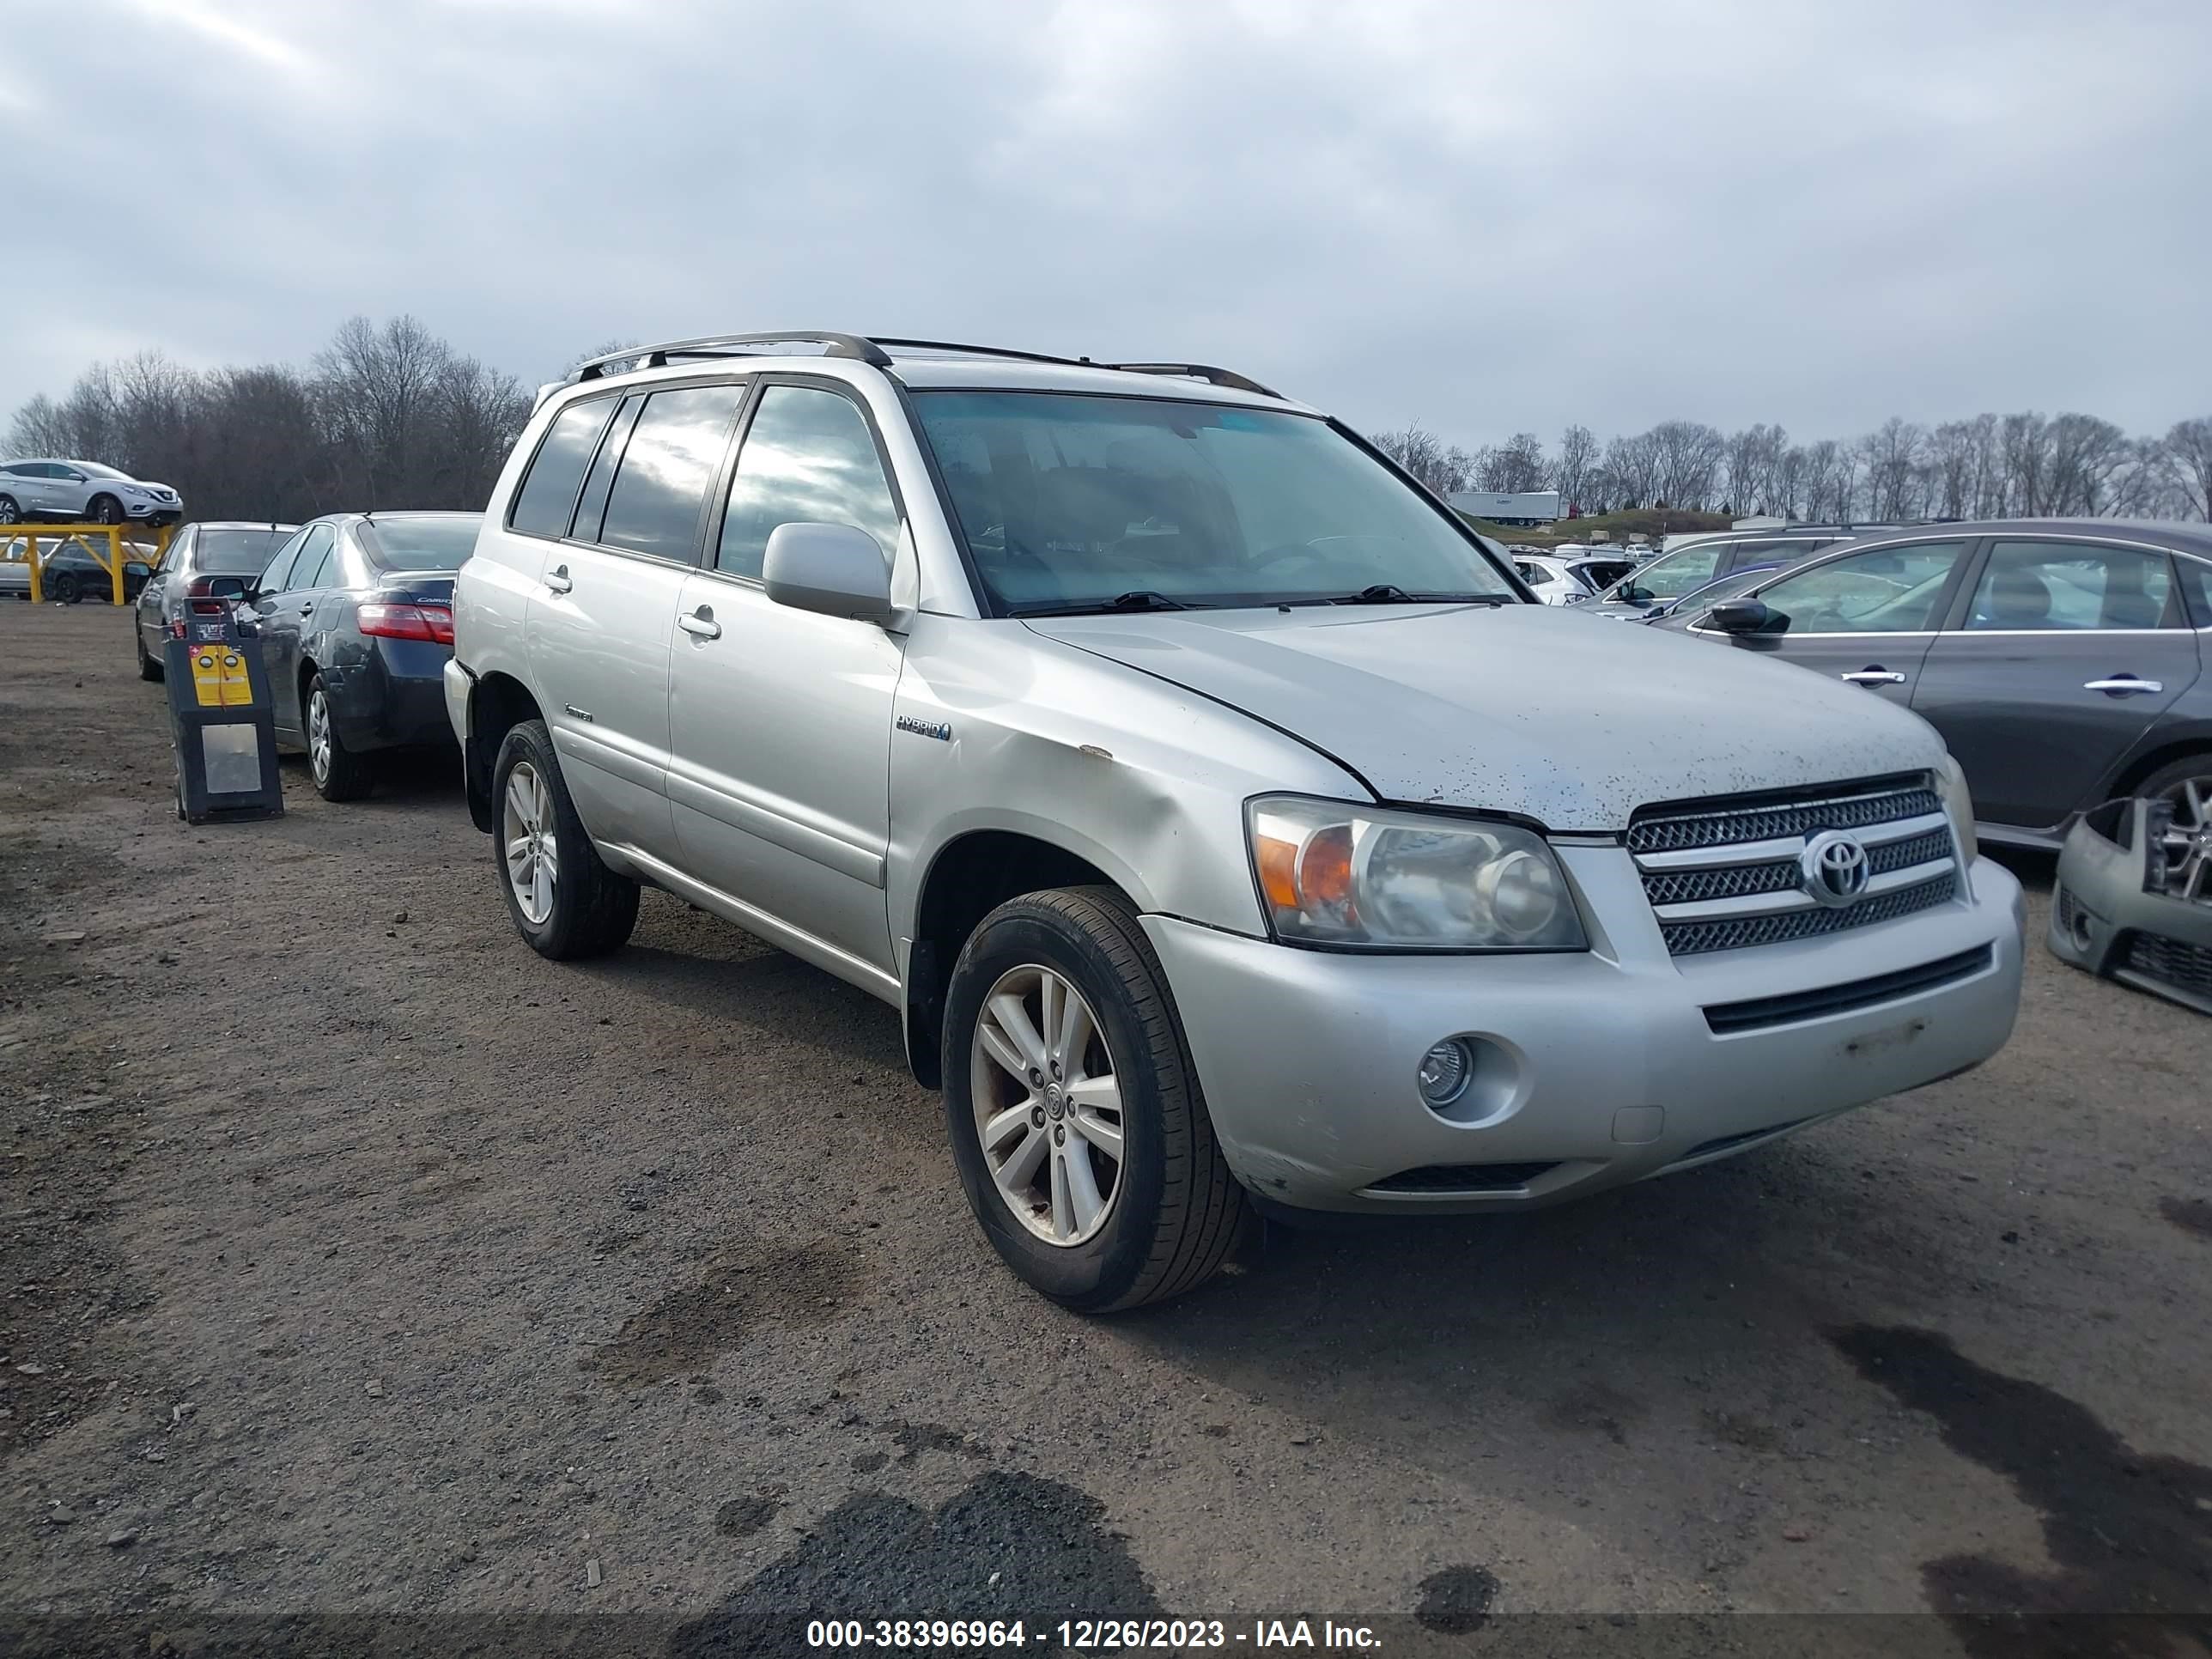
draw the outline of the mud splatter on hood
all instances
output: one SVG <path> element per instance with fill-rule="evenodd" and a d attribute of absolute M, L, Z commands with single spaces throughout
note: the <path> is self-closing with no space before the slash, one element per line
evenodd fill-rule
<path fill-rule="evenodd" d="M 1208 611 L 1030 621 L 1037 633 L 1184 686 L 1293 732 L 1358 771 L 1384 799 L 1522 813 L 1559 831 L 1619 831 L 1644 802 L 1817 784 L 1936 766 L 1943 747 L 1924 721 L 1866 691 L 1760 653 L 1534 605 Z"/>

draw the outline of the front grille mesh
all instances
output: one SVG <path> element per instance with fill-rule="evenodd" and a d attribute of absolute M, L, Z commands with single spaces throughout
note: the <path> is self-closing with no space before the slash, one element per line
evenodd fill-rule
<path fill-rule="evenodd" d="M 1956 872 L 1948 872 L 1929 881 L 1862 901 L 1846 908 L 1813 908 L 1760 916 L 1662 925 L 1662 931 L 1671 955 L 1681 955 L 1788 942 L 1893 920 L 1953 900 L 1956 893 Z"/>
<path fill-rule="evenodd" d="M 2134 931 L 2128 937 L 2124 966 L 2147 978 L 2154 979 L 2196 999 L 2212 1000 L 2212 950 L 2152 933 Z"/>
<path fill-rule="evenodd" d="M 1696 852 L 1815 835 L 1826 830 L 1862 830 L 1942 812 L 1942 803 L 1922 774 L 1801 793 L 1796 797 L 1738 798 L 1644 809 L 1633 819 L 1626 839 L 1631 854 Z M 1958 891 L 1955 866 L 1936 878 L 1840 908 L 1798 909 L 1701 921 L 1661 921 L 1661 930 L 1670 953 L 1678 956 L 1786 942 L 1889 921 L 1949 901 Z M 1647 898 L 1656 907 L 1796 893 L 1801 883 L 1795 855 L 1753 862 L 1640 872 Z M 1951 833 L 1944 827 L 1867 848 L 1869 877 L 1953 860 Z"/>
<path fill-rule="evenodd" d="M 1699 808 L 1648 810 L 1632 823 L 1625 843 L 1632 853 L 1683 850 L 1811 834 L 1822 830 L 1861 828 L 1938 811 L 1942 806 L 1932 789 L 1909 782 L 1812 801 L 1733 808 L 1714 804 Z"/>

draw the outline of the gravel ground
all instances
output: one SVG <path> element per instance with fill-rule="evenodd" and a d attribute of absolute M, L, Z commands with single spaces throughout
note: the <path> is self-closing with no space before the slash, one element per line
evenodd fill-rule
<path fill-rule="evenodd" d="M 2015 1651 L 1973 1612 L 2212 1609 L 2210 1021 L 2032 957 L 2019 1033 L 1983 1070 L 1743 1158 L 1535 1216 L 1264 1236 L 1228 1277 L 1176 1304 L 1102 1322 L 1067 1315 L 1024 1292 L 993 1258 L 963 1207 L 934 1097 L 912 1085 L 890 1010 L 665 896 L 648 894 L 632 947 L 586 968 L 544 963 L 513 936 L 489 857 L 444 768 L 416 768 L 359 805 L 325 805 L 292 761 L 281 821 L 189 830 L 173 819 L 161 690 L 134 678 L 125 613 L 0 605 L 0 1609 L 42 1620 L 109 1616 L 143 1654 L 235 1618 L 428 1616 L 447 1632 L 528 1615 L 601 1615 L 641 1652 L 791 1652 L 805 1614 L 1222 1618 L 1235 1638 L 1257 1615 L 1380 1619 L 1394 1645 L 1509 1644 L 1523 1613 L 1575 1615 L 1577 1640 L 1754 1627 L 1620 1616 L 1889 1612 L 1939 1650 Z M 2049 863 L 2023 860 L 2040 928 Z"/>

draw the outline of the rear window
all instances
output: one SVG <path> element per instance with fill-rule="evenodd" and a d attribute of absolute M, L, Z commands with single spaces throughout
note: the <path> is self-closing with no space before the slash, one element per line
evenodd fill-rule
<path fill-rule="evenodd" d="M 251 575 L 258 574 L 268 565 L 274 552 L 294 533 L 289 530 L 204 530 L 198 531 L 191 560 L 196 569 L 207 574 Z"/>
<path fill-rule="evenodd" d="M 562 410 L 550 426 L 518 492 L 507 521 L 513 529 L 527 533 L 559 538 L 568 535 L 581 481 L 616 403 L 612 397 L 575 403 Z"/>
<path fill-rule="evenodd" d="M 477 514 L 458 518 L 375 519 L 367 526 L 368 546 L 379 568 L 398 570 L 455 571 L 473 552 L 480 522 Z"/>

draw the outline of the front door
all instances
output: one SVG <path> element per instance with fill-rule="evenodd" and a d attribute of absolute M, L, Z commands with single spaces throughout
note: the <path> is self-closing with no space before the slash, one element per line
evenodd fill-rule
<path fill-rule="evenodd" d="M 580 817 L 595 839 L 635 848 L 656 858 L 670 858 L 674 841 L 667 799 L 670 643 L 680 596 L 693 569 L 711 484 L 721 470 L 744 385 L 726 382 L 670 387 L 625 401 L 586 477 L 569 539 L 550 549 L 526 619 L 527 650 L 565 781 Z"/>
<path fill-rule="evenodd" d="M 1963 539 L 1887 545 L 1820 559 L 1776 577 L 1741 597 L 1758 599 L 1790 619 L 1781 636 L 1752 636 L 1737 641 L 1742 647 L 1766 651 L 1811 671 L 1844 680 L 1901 706 L 1907 706 L 1968 545 Z M 1693 630 L 1713 638 L 1701 622 Z"/>
<path fill-rule="evenodd" d="M 902 661 L 902 641 L 875 623 L 805 612 L 772 602 L 759 584 L 767 538 L 783 522 L 830 522 L 856 526 L 874 536 L 889 562 L 900 544 L 901 517 L 872 430 L 856 401 L 821 384 L 767 385 L 742 440 L 710 567 L 684 583 L 671 662 L 669 790 L 685 870 L 831 951 L 888 974 L 895 971 L 884 887 L 889 836 L 888 775 L 893 702 Z"/>
<path fill-rule="evenodd" d="M 1911 705 L 1936 727 L 1964 771 L 1979 817 L 1995 823 L 2055 833 L 2072 813 L 2087 808 L 2111 767 L 2199 674 L 2197 637 L 2189 629 L 2164 551 L 2088 542 L 2023 538 L 1994 539 L 1977 577 L 1971 602 L 1928 653 Z"/>

